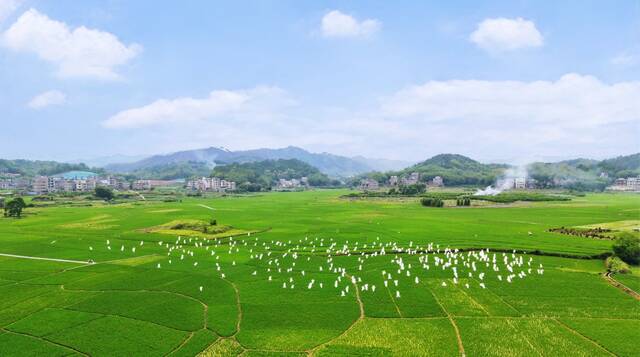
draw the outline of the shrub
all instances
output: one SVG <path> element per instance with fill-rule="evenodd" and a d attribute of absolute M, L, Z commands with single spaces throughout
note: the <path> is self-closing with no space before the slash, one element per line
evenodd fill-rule
<path fill-rule="evenodd" d="M 438 198 L 427 197 L 423 197 L 420 201 L 423 206 L 428 207 L 443 207 L 444 205 L 444 201 Z"/>
<path fill-rule="evenodd" d="M 13 217 L 20 218 L 23 210 L 27 205 L 22 197 L 17 197 L 10 201 L 5 204 L 4 209 L 4 216 L 7 217 Z"/>
<path fill-rule="evenodd" d="M 616 256 L 625 262 L 631 264 L 636 265 L 640 263 L 640 237 L 637 237 L 630 233 L 626 232 L 620 235 L 616 240 L 613 246 L 613 250 Z"/>
<path fill-rule="evenodd" d="M 614 256 L 610 256 L 605 260 L 605 264 L 608 271 L 614 273 L 618 273 L 625 274 L 630 272 L 630 269 L 628 265 L 618 257 Z"/>
<path fill-rule="evenodd" d="M 106 201 L 110 201 L 114 198 L 114 194 L 112 190 L 106 187 L 105 187 L 100 186 L 95 188 L 95 193 L 94 191 L 95 196 Z"/>

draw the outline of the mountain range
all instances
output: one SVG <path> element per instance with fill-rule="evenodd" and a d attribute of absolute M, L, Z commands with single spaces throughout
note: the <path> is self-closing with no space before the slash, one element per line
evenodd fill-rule
<path fill-rule="evenodd" d="M 313 153 L 297 147 L 290 146 L 285 148 L 273 149 L 260 149 L 236 151 L 213 147 L 208 148 L 182 151 L 161 155 L 155 155 L 133 162 L 110 164 L 103 166 L 107 171 L 118 173 L 129 173 L 174 165 L 175 164 L 188 162 L 207 163 L 212 169 L 215 165 L 234 163 L 243 163 L 267 160 L 290 159 L 297 159 L 317 168 L 323 173 L 333 177 L 348 177 L 372 171 L 381 171 L 398 170 L 408 166 L 410 162 L 382 159 L 373 159 L 360 156 L 354 157 L 349 157 L 325 153 Z"/>

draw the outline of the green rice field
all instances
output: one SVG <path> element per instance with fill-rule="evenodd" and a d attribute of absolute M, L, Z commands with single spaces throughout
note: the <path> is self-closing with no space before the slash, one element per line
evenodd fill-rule
<path fill-rule="evenodd" d="M 637 222 L 640 218 L 640 194 L 590 194 L 567 201 L 491 204 L 478 207 L 423 208 L 416 199 L 346 199 L 346 190 L 319 190 L 315 191 L 183 199 L 177 202 L 135 201 L 113 204 L 94 203 L 85 207 L 64 204 L 26 209 L 23 219 L 0 219 L 0 356 L 64 356 L 71 355 L 116 356 L 168 355 L 175 356 L 305 356 L 538 356 L 640 356 L 640 301 L 605 280 L 602 254 L 609 252 L 613 241 L 572 236 L 549 232 L 552 227 L 597 225 L 616 226 L 616 222 Z M 170 230 L 181 222 L 208 222 L 213 218 L 231 234 L 201 234 Z M 635 267 L 631 275 L 613 277 L 631 289 L 640 290 L 639 270 Z"/>

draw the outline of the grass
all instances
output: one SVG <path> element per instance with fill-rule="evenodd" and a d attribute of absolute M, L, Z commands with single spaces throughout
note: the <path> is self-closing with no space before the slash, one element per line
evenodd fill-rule
<path fill-rule="evenodd" d="M 640 212 L 640 197 L 634 195 L 592 194 L 565 201 L 530 202 L 524 205 L 425 209 L 415 199 L 344 200 L 345 190 L 324 190 L 292 193 L 270 193 L 248 196 L 216 196 L 169 202 L 155 200 L 84 206 L 63 203 L 27 209 L 31 213 L 22 219 L 0 219 L 0 253 L 97 262 L 93 265 L 0 257 L 0 355 L 30 354 L 35 355 L 158 355 L 193 356 L 204 350 L 203 355 L 294 356 L 313 351 L 320 355 L 411 355 L 459 355 L 455 324 L 467 355 L 597 355 L 609 352 L 624 356 L 634 356 L 640 312 L 638 301 L 608 284 L 600 275 L 605 269 L 604 261 L 590 258 L 610 251 L 612 242 L 548 232 L 553 227 L 597 226 L 605 222 L 634 222 Z M 393 248 L 423 247 L 432 242 L 434 246 L 468 249 L 490 248 L 499 260 L 515 251 L 527 261 L 532 258 L 534 272 L 509 284 L 499 280 L 490 266 L 479 265 L 477 270 L 485 273 L 483 289 L 477 273 L 470 278 L 463 266 L 458 284 L 453 283 L 450 271 L 434 267 L 433 259 L 445 255 L 432 253 L 430 270 L 421 269 L 420 254 L 397 253 L 407 267 L 411 263 L 411 277 L 398 273 Z M 173 228 L 177 223 L 208 222 L 212 217 L 227 227 L 244 227 L 211 240 L 196 226 L 189 235 Z M 352 285 L 346 275 L 338 288 L 333 288 L 337 274 L 331 271 L 327 260 L 361 280 Z M 631 274 L 617 274 L 613 277 L 632 288 L 639 286 L 638 267 L 631 267 Z M 392 274 L 399 286 L 384 287 L 383 270 Z M 369 254 L 388 243 L 386 256 Z M 349 254 L 336 254 L 337 248 L 349 246 Z M 353 291 L 376 284 L 377 291 Z M 544 275 L 534 273 L 539 264 L 544 265 Z M 525 254 L 533 251 L 566 257 Z M 161 231 L 149 231 L 149 227 L 167 228 Z M 339 292 L 350 286 L 343 298 Z M 307 288 L 313 278 L 315 286 Z"/>

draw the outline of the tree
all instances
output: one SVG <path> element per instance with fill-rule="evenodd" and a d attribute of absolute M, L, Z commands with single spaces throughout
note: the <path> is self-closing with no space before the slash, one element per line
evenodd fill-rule
<path fill-rule="evenodd" d="M 7 202 L 4 208 L 4 216 L 7 217 L 15 217 L 20 218 L 22 213 L 22 211 L 26 206 L 26 204 L 22 197 L 18 197 L 8 202 Z"/>
<path fill-rule="evenodd" d="M 112 190 L 108 188 L 104 187 L 96 187 L 95 190 L 94 195 L 99 198 L 104 199 L 102 200 L 108 201 L 112 200 L 114 198 L 114 194 Z"/>
<path fill-rule="evenodd" d="M 613 246 L 613 250 L 616 256 L 628 263 L 636 265 L 640 263 L 640 237 L 637 237 L 630 233 L 626 232 L 619 236 Z"/>

